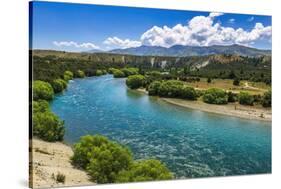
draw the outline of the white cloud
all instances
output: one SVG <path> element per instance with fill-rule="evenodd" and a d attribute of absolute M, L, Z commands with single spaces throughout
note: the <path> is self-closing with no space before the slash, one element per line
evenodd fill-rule
<path fill-rule="evenodd" d="M 115 47 L 124 49 L 125 48 L 136 47 L 141 46 L 141 42 L 140 41 L 136 41 L 127 39 L 124 40 L 117 37 L 110 37 L 106 39 L 103 43 L 110 46 L 114 46 Z"/>
<path fill-rule="evenodd" d="M 214 45 L 223 45 L 238 44 L 245 45 L 249 46 L 257 41 L 262 39 L 266 39 L 271 40 L 271 26 L 265 26 L 261 23 L 256 23 L 255 27 L 248 31 L 241 28 L 235 29 L 231 27 L 226 27 L 222 26 L 219 22 L 214 22 L 214 17 L 223 15 L 220 13 L 210 13 L 209 16 L 196 16 L 191 19 L 186 25 L 179 24 L 173 27 L 166 26 L 162 27 L 154 26 L 141 35 L 141 40 L 142 44 L 146 45 L 168 47 L 175 45 L 205 46 Z M 232 21 L 235 22 L 235 20 Z"/>
<path fill-rule="evenodd" d="M 55 46 L 62 47 L 62 46 L 69 47 L 81 48 L 94 49 L 100 49 L 100 47 L 92 43 L 86 42 L 88 43 L 80 43 L 80 44 L 76 42 L 72 41 L 63 41 L 57 42 L 59 41 L 53 41 L 53 43 Z"/>
<path fill-rule="evenodd" d="M 235 23 L 235 19 L 233 18 L 232 18 L 228 20 L 228 23 L 233 24 Z"/>
<path fill-rule="evenodd" d="M 218 17 L 218 16 L 222 16 L 223 14 L 224 13 L 212 12 L 209 14 L 210 19 L 211 18 Z"/>
<path fill-rule="evenodd" d="M 247 20 L 248 22 L 252 22 L 254 19 L 253 15 L 251 18 L 250 16 Z"/>

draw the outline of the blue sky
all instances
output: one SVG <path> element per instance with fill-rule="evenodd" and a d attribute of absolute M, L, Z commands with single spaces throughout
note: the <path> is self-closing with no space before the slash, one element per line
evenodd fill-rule
<path fill-rule="evenodd" d="M 179 44 L 197 46 L 221 45 L 240 44 L 265 49 L 271 49 L 271 16 L 248 15 L 221 13 L 217 13 L 190 11 L 186 11 L 155 9 L 125 7 L 78 4 L 45 2 L 33 2 L 32 15 L 32 32 L 33 34 L 32 45 L 34 49 L 49 49 L 71 51 L 86 51 L 91 49 L 108 50 L 116 48 L 121 48 L 136 47 L 142 45 L 147 45 L 168 47 Z"/>

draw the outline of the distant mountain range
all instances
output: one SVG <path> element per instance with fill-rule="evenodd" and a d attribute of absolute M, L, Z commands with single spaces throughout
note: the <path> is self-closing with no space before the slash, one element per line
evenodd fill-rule
<path fill-rule="evenodd" d="M 121 49 L 116 49 L 108 51 L 106 53 L 121 54 L 135 55 L 144 56 L 172 56 L 177 57 L 196 56 L 200 56 L 216 54 L 228 54 L 254 57 L 258 56 L 271 55 L 271 50 L 264 50 L 233 44 L 235 45 L 226 46 L 222 46 L 218 45 L 199 47 L 201 46 L 190 46 L 176 45 L 169 48 L 162 47 L 158 46 L 143 46 L 131 48 Z M 90 52 L 94 53 L 97 51 L 87 51 Z"/>

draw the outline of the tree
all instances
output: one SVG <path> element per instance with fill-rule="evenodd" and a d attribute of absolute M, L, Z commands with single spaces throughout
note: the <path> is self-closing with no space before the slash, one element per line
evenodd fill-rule
<path fill-rule="evenodd" d="M 125 77 L 125 74 L 120 70 L 117 69 L 113 71 L 114 78 L 121 78 Z"/>
<path fill-rule="evenodd" d="M 76 77 L 80 78 L 84 78 L 85 77 L 85 73 L 81 70 L 78 70 L 76 74 Z"/>
<path fill-rule="evenodd" d="M 149 159 L 147 160 L 143 160 L 137 161 L 133 163 L 129 170 L 122 171 L 118 174 L 117 178 L 117 182 L 132 182 L 147 181 L 166 180 L 171 179 L 174 177 L 173 176 L 166 166 L 158 160 L 153 159 Z"/>
<path fill-rule="evenodd" d="M 68 81 L 73 79 L 73 73 L 72 72 L 67 70 L 67 71 L 64 72 L 64 80 L 67 81 Z"/>
<path fill-rule="evenodd" d="M 232 69 L 229 74 L 229 78 L 232 79 L 236 78 L 236 77 L 235 73 Z"/>
<path fill-rule="evenodd" d="M 100 76 L 104 74 L 102 70 L 96 70 L 96 76 Z"/>
<path fill-rule="evenodd" d="M 253 105 L 254 101 L 254 100 L 253 96 L 246 92 L 240 92 L 239 97 L 239 103 L 243 105 Z"/>
<path fill-rule="evenodd" d="M 207 83 L 211 83 L 211 78 L 208 78 L 207 81 Z"/>
<path fill-rule="evenodd" d="M 192 100 L 196 100 L 197 98 L 197 94 L 194 88 L 190 87 L 183 87 L 181 91 L 181 93 L 180 97 L 185 99 Z"/>
<path fill-rule="evenodd" d="M 57 141 L 61 141 L 63 140 L 64 132 L 64 122 L 59 119 L 54 113 L 52 113 L 49 107 L 49 103 L 47 101 L 43 100 L 39 100 L 37 101 L 32 101 L 32 119 L 33 131 L 33 135 L 38 137 L 42 139 L 43 140 L 52 142 Z"/>
<path fill-rule="evenodd" d="M 227 93 L 228 97 L 228 102 L 236 102 L 237 100 L 237 94 L 234 93 L 230 91 L 230 92 Z"/>
<path fill-rule="evenodd" d="M 44 100 L 48 100 L 48 101 L 53 99 L 54 95 L 54 91 L 51 85 L 50 84 L 50 83 L 38 80 L 36 81 L 34 81 L 32 87 L 33 96 L 33 100 L 37 100 L 41 99 Z"/>
<path fill-rule="evenodd" d="M 153 96 L 154 95 L 158 95 L 159 94 L 159 90 L 161 83 L 160 81 L 153 81 L 148 87 L 148 94 Z"/>
<path fill-rule="evenodd" d="M 126 84 L 129 88 L 133 89 L 136 89 L 144 86 L 145 77 L 142 75 L 131 75 L 127 78 L 126 83 Z"/>
<path fill-rule="evenodd" d="M 272 91 L 270 90 L 266 92 L 265 92 L 263 96 L 262 103 L 263 107 L 271 107 L 272 105 Z"/>
<path fill-rule="evenodd" d="M 124 68 L 121 70 L 125 75 L 127 77 L 131 75 L 137 75 L 139 72 L 138 68 Z"/>
<path fill-rule="evenodd" d="M 203 96 L 203 101 L 210 104 L 227 104 L 228 100 L 228 97 L 225 91 L 221 89 L 213 88 L 206 90 Z"/>
<path fill-rule="evenodd" d="M 53 79 L 52 86 L 53 88 L 55 93 L 57 93 L 61 92 L 65 89 L 67 88 L 67 82 L 65 80 L 61 79 L 55 79 L 54 81 Z"/>
<path fill-rule="evenodd" d="M 159 86 L 158 95 L 162 97 L 171 97 L 173 98 L 180 97 L 180 96 L 182 92 L 182 88 L 184 87 L 183 82 L 175 80 L 167 80 L 169 81 L 165 81 L 161 82 L 161 85 Z"/>
<path fill-rule="evenodd" d="M 79 167 L 85 168 L 91 177 L 94 182 L 101 183 L 111 183 L 116 182 L 117 175 L 121 171 L 126 170 L 129 168 L 133 161 L 131 152 L 126 148 L 116 143 L 109 140 L 105 137 L 98 135 L 91 136 L 87 135 L 88 136 L 81 137 L 80 141 L 74 145 L 74 154 L 72 158 L 73 164 Z"/>
<path fill-rule="evenodd" d="M 233 81 L 233 85 L 238 86 L 240 85 L 240 80 L 236 77 Z"/>

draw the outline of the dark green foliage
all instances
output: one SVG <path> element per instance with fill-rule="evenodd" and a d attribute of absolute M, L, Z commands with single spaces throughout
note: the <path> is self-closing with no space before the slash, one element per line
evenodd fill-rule
<path fill-rule="evenodd" d="M 51 83 L 55 93 L 57 93 L 61 92 L 65 89 L 67 88 L 67 82 L 65 80 L 61 79 L 56 79 Z"/>
<path fill-rule="evenodd" d="M 40 100 L 38 99 L 47 100 L 52 100 L 54 96 L 54 91 L 50 83 L 38 80 L 36 81 L 34 81 L 32 87 L 33 96 L 33 100 Z"/>
<path fill-rule="evenodd" d="M 169 80 L 167 81 L 163 81 L 160 86 L 159 88 L 158 95 L 162 97 L 169 97 L 173 98 L 180 97 L 182 88 L 183 88 L 183 83 L 181 81 L 173 80 Z"/>
<path fill-rule="evenodd" d="M 263 97 L 262 102 L 263 107 L 271 107 L 272 105 L 272 91 L 270 90 L 266 92 L 265 92 Z"/>
<path fill-rule="evenodd" d="M 32 117 L 33 131 L 33 135 L 38 137 L 46 141 L 54 142 L 55 141 L 61 141 L 63 140 L 64 132 L 64 122 L 59 119 L 55 114 L 50 111 L 48 106 L 45 101 L 36 101 L 38 102 L 33 101 L 33 113 Z"/>
<path fill-rule="evenodd" d="M 232 92 L 229 92 L 227 93 L 228 97 L 228 102 L 236 102 L 238 99 L 238 95 Z"/>
<path fill-rule="evenodd" d="M 254 97 L 248 93 L 246 92 L 240 92 L 239 97 L 239 103 L 243 105 L 253 105 L 254 101 Z"/>
<path fill-rule="evenodd" d="M 77 70 L 76 74 L 75 72 L 75 77 L 80 78 L 84 78 L 85 77 L 85 73 L 81 70 Z"/>
<path fill-rule="evenodd" d="M 237 78 L 236 77 L 233 81 L 233 85 L 238 86 L 240 85 L 240 80 Z"/>
<path fill-rule="evenodd" d="M 208 78 L 207 81 L 207 83 L 211 83 L 211 78 Z"/>
<path fill-rule="evenodd" d="M 113 71 L 114 78 L 121 78 L 125 77 L 125 74 L 120 70 L 117 69 Z"/>
<path fill-rule="evenodd" d="M 139 73 L 138 70 L 139 72 L 138 68 L 124 68 L 120 70 L 125 74 L 126 78 L 127 77 L 131 75 L 137 75 Z"/>
<path fill-rule="evenodd" d="M 205 92 L 203 96 L 203 101 L 210 104 L 227 104 L 228 100 L 228 96 L 226 92 L 224 90 L 215 88 L 211 88 L 206 91 Z"/>
<path fill-rule="evenodd" d="M 109 68 L 108 71 L 109 74 L 113 74 L 114 71 L 119 70 L 115 68 Z"/>
<path fill-rule="evenodd" d="M 159 90 L 161 83 L 161 81 L 153 81 L 148 87 L 148 94 L 154 96 L 155 96 L 159 94 Z"/>
<path fill-rule="evenodd" d="M 194 88 L 190 87 L 184 87 L 181 89 L 181 93 L 180 97 L 184 99 L 192 100 L 196 100 L 197 98 L 197 94 Z"/>
<path fill-rule="evenodd" d="M 116 143 L 111 141 L 105 137 L 98 135 L 92 136 L 89 135 L 81 137 L 79 142 L 74 145 L 74 154 L 72 158 L 72 163 L 76 166 L 87 170 L 93 181 L 99 183 L 112 183 L 119 182 L 138 181 L 161 180 L 171 179 L 172 175 L 166 167 L 160 161 L 156 160 L 146 160 L 138 161 L 134 162 L 132 156 L 131 152 L 126 148 Z"/>
<path fill-rule="evenodd" d="M 133 163 L 129 170 L 119 172 L 117 179 L 117 182 L 134 182 L 147 181 L 166 180 L 171 179 L 174 177 L 173 176 L 170 172 L 165 165 L 158 160 L 152 159 L 148 159 L 150 160 L 143 160 L 137 161 Z"/>
<path fill-rule="evenodd" d="M 131 75 L 127 78 L 126 83 L 126 84 L 129 88 L 133 89 L 136 89 L 144 86 L 145 78 L 143 75 Z"/>
<path fill-rule="evenodd" d="M 133 161 L 131 152 L 126 148 L 116 143 L 109 140 L 105 137 L 98 135 L 92 136 L 88 135 L 81 137 L 79 142 L 74 145 L 74 155 L 72 159 L 73 164 L 79 167 L 86 169 L 93 180 L 98 183 L 111 183 L 116 182 L 116 179 L 119 172 L 123 170 L 127 170 L 129 168 Z"/>
<path fill-rule="evenodd" d="M 100 69 L 96 70 L 96 71 L 95 75 L 98 76 L 99 76 L 103 75 L 107 73 L 106 70 L 98 70 Z"/>
<path fill-rule="evenodd" d="M 68 81 L 73 79 L 73 73 L 70 71 L 65 71 L 63 77 L 65 81 Z"/>

